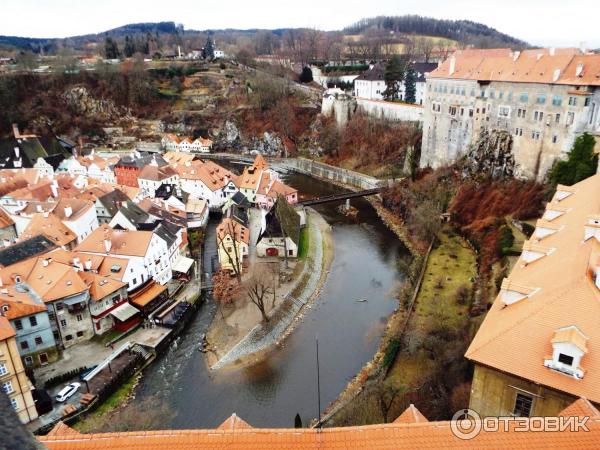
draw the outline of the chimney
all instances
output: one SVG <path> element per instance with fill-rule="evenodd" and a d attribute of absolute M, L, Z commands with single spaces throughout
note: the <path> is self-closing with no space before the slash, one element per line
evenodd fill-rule
<path fill-rule="evenodd" d="M 455 67 L 456 59 L 454 55 L 453 54 L 450 58 L 449 64 L 449 74 L 451 77 L 455 71 Z"/>
<path fill-rule="evenodd" d="M 54 180 L 53 182 L 50 187 L 51 187 L 52 196 L 55 198 L 58 198 L 58 186 L 56 182 Z"/>
<path fill-rule="evenodd" d="M 110 239 L 104 239 L 104 244 L 105 252 L 108 253 L 109 253 L 111 249 L 112 243 Z"/>
<path fill-rule="evenodd" d="M 550 47 L 549 50 L 549 55 L 551 56 L 555 56 L 555 47 Z"/>
<path fill-rule="evenodd" d="M 583 73 L 584 66 L 583 63 L 579 63 L 576 68 L 576 70 L 575 74 L 577 77 L 581 77 Z"/>
<path fill-rule="evenodd" d="M 49 265 L 52 260 L 51 258 L 44 258 L 42 261 L 43 266 L 46 267 Z"/>
<path fill-rule="evenodd" d="M 72 207 L 70 206 L 66 206 L 64 209 L 64 213 L 67 219 L 68 218 L 72 215 Z"/>
<path fill-rule="evenodd" d="M 80 263 L 80 259 L 78 257 L 74 257 L 73 260 L 73 264 L 74 266 L 78 266 Z"/>
<path fill-rule="evenodd" d="M 87 259 L 84 263 L 85 270 L 91 270 L 92 266 L 92 263 L 91 259 Z"/>
<path fill-rule="evenodd" d="M 21 137 L 19 129 L 18 124 L 14 123 L 12 125 L 13 132 L 15 139 L 19 139 Z"/>
<path fill-rule="evenodd" d="M 515 51 L 513 54 L 513 61 L 516 61 L 519 57 L 521 52 L 519 51 Z"/>
<path fill-rule="evenodd" d="M 38 213 L 43 211 L 42 205 L 41 204 L 37 204 L 36 206 L 36 210 Z"/>

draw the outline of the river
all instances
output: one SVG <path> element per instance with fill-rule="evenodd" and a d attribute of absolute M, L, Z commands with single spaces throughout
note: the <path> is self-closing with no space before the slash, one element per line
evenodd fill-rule
<path fill-rule="evenodd" d="M 320 295 L 284 343 L 262 362 L 242 369 L 230 369 L 213 372 L 208 369 L 198 346 L 216 311 L 214 303 L 208 299 L 186 331 L 174 344 L 169 351 L 147 369 L 136 391 L 135 402 L 151 396 L 167 403 L 177 415 L 167 423 L 161 424 L 161 428 L 208 428 L 217 426 L 233 412 L 256 427 L 293 427 L 295 414 L 299 413 L 305 425 L 318 415 L 315 336 L 319 341 L 321 404 L 323 408 L 333 401 L 361 368 L 375 353 L 389 316 L 397 305 L 392 295 L 404 278 L 397 265 L 398 258 L 408 258 L 408 252 L 401 243 L 381 222 L 370 204 L 363 199 L 355 199 L 351 203 L 359 209 L 359 222 L 355 222 L 337 213 L 335 202 L 315 207 L 332 226 L 335 253 L 330 272 Z M 336 186 L 297 174 L 283 174 L 284 181 L 298 189 L 302 197 L 320 196 L 340 191 Z M 215 253 L 214 218 L 208 227 L 204 261 L 206 267 Z M 368 302 L 356 302 L 366 298 Z"/>

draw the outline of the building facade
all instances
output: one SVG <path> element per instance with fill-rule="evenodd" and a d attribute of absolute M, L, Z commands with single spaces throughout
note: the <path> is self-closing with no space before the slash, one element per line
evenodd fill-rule
<path fill-rule="evenodd" d="M 436 168 L 453 162 L 466 154 L 484 131 L 501 130 L 509 132 L 512 137 L 512 151 L 515 160 L 517 176 L 541 180 L 556 160 L 565 158 L 577 137 L 586 131 L 597 135 L 600 131 L 600 80 L 596 75 L 600 69 L 600 55 L 580 54 L 575 49 L 549 50 L 526 50 L 522 52 L 512 52 L 508 49 L 468 50 L 458 52 L 429 74 L 424 112 L 423 137 L 420 166 Z"/>
<path fill-rule="evenodd" d="M 0 315 L 0 388 L 8 397 L 12 406 L 22 423 L 28 423 L 36 419 L 38 416 L 31 392 L 33 388 L 26 374 L 18 351 L 15 337 L 15 333 L 6 317 Z"/>

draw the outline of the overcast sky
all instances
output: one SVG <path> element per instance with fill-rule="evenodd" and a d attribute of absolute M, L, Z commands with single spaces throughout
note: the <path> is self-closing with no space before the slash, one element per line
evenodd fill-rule
<path fill-rule="evenodd" d="M 139 22 L 176 21 L 191 29 L 314 27 L 327 30 L 340 29 L 362 18 L 383 15 L 416 14 L 438 18 L 466 19 L 482 23 L 536 45 L 557 46 L 577 46 L 584 41 L 588 47 L 600 47 L 600 0 L 333 0 L 100 0 L 0 0 L 0 35 L 12 35 L 34 37 L 62 37 L 100 32 L 125 24 Z"/>

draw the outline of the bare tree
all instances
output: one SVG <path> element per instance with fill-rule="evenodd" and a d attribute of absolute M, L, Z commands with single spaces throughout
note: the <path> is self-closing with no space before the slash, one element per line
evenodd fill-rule
<path fill-rule="evenodd" d="M 266 313 L 266 307 L 269 296 L 272 292 L 272 279 L 263 269 L 256 268 L 251 278 L 247 281 L 246 292 L 249 299 L 259 310 L 264 321 L 268 323 L 269 319 Z"/>
<path fill-rule="evenodd" d="M 401 396 L 406 390 L 405 385 L 395 386 L 390 383 L 380 382 L 375 389 L 376 398 L 384 423 L 389 423 L 389 414 L 394 404 L 400 395 Z"/>

